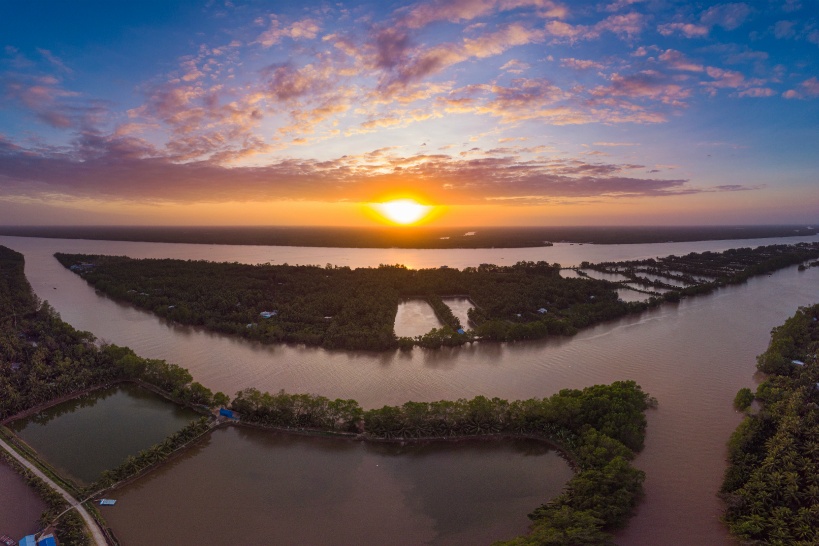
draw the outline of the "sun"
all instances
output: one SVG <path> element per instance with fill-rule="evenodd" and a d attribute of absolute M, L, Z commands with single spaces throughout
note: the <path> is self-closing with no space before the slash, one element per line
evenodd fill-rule
<path fill-rule="evenodd" d="M 427 215 L 433 208 L 432 206 L 422 205 L 411 199 L 400 199 L 376 204 L 373 206 L 379 213 L 389 220 L 400 225 L 410 225 L 416 223 Z"/>

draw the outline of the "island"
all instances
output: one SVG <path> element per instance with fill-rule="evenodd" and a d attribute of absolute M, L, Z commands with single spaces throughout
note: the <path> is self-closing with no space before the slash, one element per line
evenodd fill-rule
<path fill-rule="evenodd" d="M 167 320 L 266 343 L 284 342 L 344 350 L 385 350 L 455 346 L 476 341 L 517 341 L 571 335 L 586 327 L 694 295 L 706 294 L 724 286 L 745 282 L 748 278 L 819 258 L 819 243 L 801 243 L 793 245 L 775 245 L 616 263 L 580 264 L 578 279 L 563 277 L 560 265 L 543 262 L 521 262 L 508 266 L 487 264 L 460 269 L 446 267 L 412 270 L 398 264 L 356 269 L 335 266 L 247 264 L 165 259 L 133 259 L 126 257 L 58 253 L 54 257 L 102 293 L 151 312 Z M 414 338 L 396 336 L 392 328 L 400 301 L 415 298 L 427 300 L 444 326 Z M 472 303 L 468 324 L 462 324 L 441 299 L 448 296 L 466 296 Z M 622 301 L 617 289 L 643 294 L 640 301 Z M 595 270 L 616 277 L 617 281 L 588 278 Z"/>

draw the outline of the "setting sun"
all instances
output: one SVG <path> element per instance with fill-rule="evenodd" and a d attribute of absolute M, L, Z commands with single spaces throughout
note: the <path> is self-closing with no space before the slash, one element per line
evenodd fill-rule
<path fill-rule="evenodd" d="M 405 225 L 409 225 L 417 222 L 426 216 L 431 211 L 433 207 L 420 204 L 411 199 L 400 199 L 383 203 L 379 203 L 373 206 L 379 213 L 389 220 L 397 224 Z"/>

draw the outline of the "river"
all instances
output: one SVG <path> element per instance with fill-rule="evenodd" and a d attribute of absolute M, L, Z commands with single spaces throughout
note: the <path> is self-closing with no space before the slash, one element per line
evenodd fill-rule
<path fill-rule="evenodd" d="M 231 394 L 247 386 L 275 391 L 306 392 L 359 400 L 364 407 L 485 395 L 513 399 L 548 396 L 560 390 L 632 378 L 659 401 L 659 409 L 649 411 L 646 447 L 635 463 L 647 473 L 646 497 L 628 527 L 617 535 L 618 544 L 733 544 L 719 518 L 722 507 L 716 495 L 724 471 L 725 442 L 742 417 L 730 406 L 738 388 L 754 385 L 755 357 L 766 348 L 771 328 L 781 323 L 799 307 L 819 302 L 819 267 L 799 273 L 794 267 L 735 286 L 590 328 L 573 337 L 514 344 L 477 344 L 443 350 L 379 353 L 328 351 L 300 346 L 264 346 L 169 323 L 95 293 L 81 278 L 60 266 L 51 255 L 57 251 L 258 263 L 324 264 L 370 266 L 382 263 L 403 263 L 409 267 L 463 267 L 487 263 L 510 264 L 520 260 L 544 260 L 574 267 L 582 261 L 615 261 L 810 240 L 817 237 L 640 245 L 562 245 L 532 249 L 465 250 L 339 249 L 168 244 L 0 237 L 0 243 L 25 254 L 27 275 L 38 296 L 49 301 L 67 322 L 113 343 L 127 345 L 143 356 L 166 359 L 184 366 L 205 386 Z"/>

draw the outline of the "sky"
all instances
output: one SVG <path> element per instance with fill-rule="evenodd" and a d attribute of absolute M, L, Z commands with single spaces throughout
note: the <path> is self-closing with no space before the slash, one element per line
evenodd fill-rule
<path fill-rule="evenodd" d="M 552 1 L 548 0 L 465 0 L 402 2 L 155 1 L 113 2 L 32 0 L 0 3 L 0 224 L 311 225 L 374 225 L 373 204 L 406 197 L 432 206 L 431 225 L 654 225 L 819 223 L 819 0 L 760 0 L 728 3 L 657 0 Z"/>

